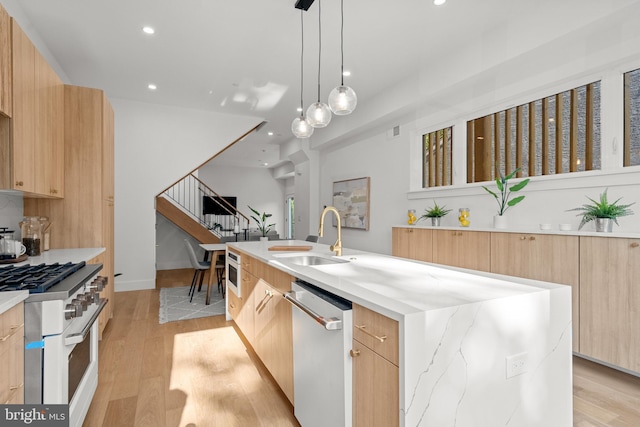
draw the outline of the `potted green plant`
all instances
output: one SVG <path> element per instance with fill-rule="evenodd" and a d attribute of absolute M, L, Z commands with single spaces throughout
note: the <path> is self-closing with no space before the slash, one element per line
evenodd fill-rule
<path fill-rule="evenodd" d="M 276 224 L 267 224 L 267 219 L 273 215 L 265 212 L 262 214 L 250 206 L 248 206 L 250 210 L 255 214 L 250 217 L 258 224 L 258 228 L 262 235 L 260 240 L 268 240 L 267 235 L 272 228 Z"/>
<path fill-rule="evenodd" d="M 506 228 L 506 217 L 503 216 L 509 208 L 514 206 L 521 202 L 526 197 L 522 195 L 512 198 L 511 199 L 512 193 L 522 190 L 529 182 L 529 178 L 523 180 L 516 184 L 509 186 L 509 182 L 522 168 L 518 168 L 504 177 L 499 171 L 496 180 L 497 191 L 495 192 L 484 186 L 483 187 L 487 192 L 493 196 L 498 204 L 498 213 L 494 217 L 494 228 Z"/>
<path fill-rule="evenodd" d="M 600 196 L 599 202 L 588 197 L 587 198 L 592 202 L 570 210 L 571 211 L 581 211 L 577 216 L 583 216 L 579 226 L 579 230 L 588 222 L 595 221 L 596 232 L 611 232 L 614 221 L 618 226 L 617 217 L 632 215 L 633 211 L 628 208 L 636 202 L 629 204 L 617 204 L 622 199 L 619 198 L 613 202 L 609 203 L 607 196 L 608 187 Z"/>
<path fill-rule="evenodd" d="M 420 218 L 420 220 L 430 218 L 431 220 L 432 226 L 439 226 L 441 218 L 443 217 L 451 211 L 451 209 L 446 209 L 446 205 L 441 207 L 436 204 L 438 203 L 434 201 L 434 206 L 430 208 L 426 208 L 424 214 Z"/>

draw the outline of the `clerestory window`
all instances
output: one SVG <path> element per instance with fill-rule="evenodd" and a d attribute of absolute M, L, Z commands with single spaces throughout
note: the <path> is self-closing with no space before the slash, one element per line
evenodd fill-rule
<path fill-rule="evenodd" d="M 422 135 L 423 157 L 423 188 L 427 188 L 452 185 L 452 135 L 453 131 L 452 126 Z"/>
<path fill-rule="evenodd" d="M 640 69 L 624 73 L 624 166 L 631 166 L 640 165 Z"/>
<path fill-rule="evenodd" d="M 517 176 L 535 176 L 570 173 L 601 168 L 600 143 L 600 82 L 595 82 L 537 100 L 472 120 L 467 122 L 467 183 L 495 180 L 496 172 L 506 175 L 517 168 L 521 168 Z"/>

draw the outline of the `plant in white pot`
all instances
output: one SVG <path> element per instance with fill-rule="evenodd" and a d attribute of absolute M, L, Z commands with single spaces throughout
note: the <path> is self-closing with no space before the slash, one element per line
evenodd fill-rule
<path fill-rule="evenodd" d="M 596 232 L 611 232 L 613 224 L 619 225 L 616 219 L 619 217 L 632 215 L 633 211 L 628 208 L 636 202 L 629 204 L 617 204 L 622 199 L 619 198 L 613 202 L 609 202 L 607 198 L 608 187 L 600 196 L 599 202 L 587 197 L 592 203 L 582 205 L 569 211 L 581 211 L 577 216 L 583 216 L 579 226 L 579 230 L 588 222 L 595 221 Z"/>
<path fill-rule="evenodd" d="M 530 182 L 529 178 L 523 180 L 516 184 L 509 186 L 509 180 L 513 178 L 520 170 L 519 167 L 504 177 L 499 171 L 496 180 L 497 191 L 495 192 L 484 186 L 482 187 L 495 198 L 498 204 L 498 213 L 494 217 L 494 227 L 501 229 L 506 228 L 506 218 L 504 215 L 509 208 L 514 206 L 521 202 L 526 197 L 523 195 L 511 198 L 512 194 L 521 190 Z"/>
<path fill-rule="evenodd" d="M 248 206 L 250 210 L 255 214 L 250 217 L 258 224 L 258 229 L 262 235 L 260 240 L 268 240 L 267 235 L 275 225 L 276 224 L 267 224 L 267 219 L 273 215 L 265 213 L 267 212 L 262 213 L 262 214 L 250 206 Z"/>
<path fill-rule="evenodd" d="M 426 208 L 424 213 L 419 220 L 431 218 L 431 226 L 440 226 L 440 221 L 442 217 L 443 217 L 451 211 L 451 209 L 446 209 L 446 205 L 441 207 L 436 204 L 438 203 L 434 201 L 434 206 L 430 208 Z"/>

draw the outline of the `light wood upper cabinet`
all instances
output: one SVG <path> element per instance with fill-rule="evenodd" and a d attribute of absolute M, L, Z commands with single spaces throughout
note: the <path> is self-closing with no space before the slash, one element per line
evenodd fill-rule
<path fill-rule="evenodd" d="M 10 142 L 11 150 L 10 164 L 6 165 L 7 169 L 12 171 L 10 181 L 4 184 L 3 188 L 19 190 L 32 193 L 36 193 L 35 159 L 36 145 L 34 124 L 36 115 L 35 84 L 35 47 L 13 18 L 11 21 L 12 37 L 13 111 Z"/>
<path fill-rule="evenodd" d="M 580 263 L 579 254 L 579 236 L 572 236 L 500 232 L 491 234 L 491 272 L 496 273 L 568 285 L 572 287 L 573 350 L 579 351 L 579 268 Z"/>
<path fill-rule="evenodd" d="M 640 275 L 640 239 L 587 237 L 580 237 L 580 244 L 580 353 L 611 364 L 640 373 L 640 336 L 638 330 L 640 323 L 640 288 L 638 284 Z"/>
<path fill-rule="evenodd" d="M 4 120 L 0 124 L 0 156 L 4 172 L 0 172 L 0 188 L 23 191 L 27 197 L 46 197 L 59 198 L 63 197 L 64 173 L 64 127 L 64 103 L 62 82 L 40 54 L 13 18 L 11 22 L 12 39 L 12 99 L 13 103 L 11 124 Z"/>
<path fill-rule="evenodd" d="M 64 86 L 61 80 L 36 49 L 35 54 L 36 103 L 36 126 L 35 135 L 36 141 L 35 162 L 36 184 L 36 193 L 59 198 L 64 197 Z"/>
<path fill-rule="evenodd" d="M 11 58 L 12 47 L 11 44 L 11 20 L 9 14 L 0 3 L 0 115 L 4 115 L 8 117 L 12 117 L 12 81 Z"/>
<path fill-rule="evenodd" d="M 428 229 L 401 227 L 392 227 L 392 255 L 394 256 L 422 261 L 428 262 L 432 261 L 432 230 Z"/>
<path fill-rule="evenodd" d="M 432 258 L 434 263 L 458 267 L 483 271 L 490 271 L 491 264 L 490 257 L 490 233 L 486 232 L 454 230 L 433 230 L 433 235 Z"/>

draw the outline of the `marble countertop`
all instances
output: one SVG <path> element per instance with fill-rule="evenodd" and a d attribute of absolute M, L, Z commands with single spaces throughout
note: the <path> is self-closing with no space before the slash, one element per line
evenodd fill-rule
<path fill-rule="evenodd" d="M 537 292 L 562 286 L 556 284 L 432 264 L 345 248 L 341 257 L 335 257 L 327 245 L 294 240 L 271 242 L 228 242 L 228 248 L 235 248 L 294 276 L 323 288 L 328 291 L 397 319 L 410 314 L 460 306 L 473 303 Z M 329 258 L 337 258 L 349 262 L 312 266 L 297 265 L 294 257 L 313 255 Z M 269 251 L 269 247 L 278 245 L 312 246 L 312 250 L 305 252 Z"/>
<path fill-rule="evenodd" d="M 29 265 L 60 263 L 65 263 L 69 262 L 76 263 L 89 260 L 99 255 L 105 251 L 105 248 L 73 248 L 71 249 L 52 249 L 48 251 L 41 252 L 41 255 L 27 258 L 26 260 L 20 263 L 0 265 L 0 268 L 12 265 L 16 266 Z"/>
<path fill-rule="evenodd" d="M 7 311 L 13 307 L 17 304 L 25 300 L 29 295 L 29 291 L 12 291 L 10 292 L 0 292 L 0 315 Z"/>

